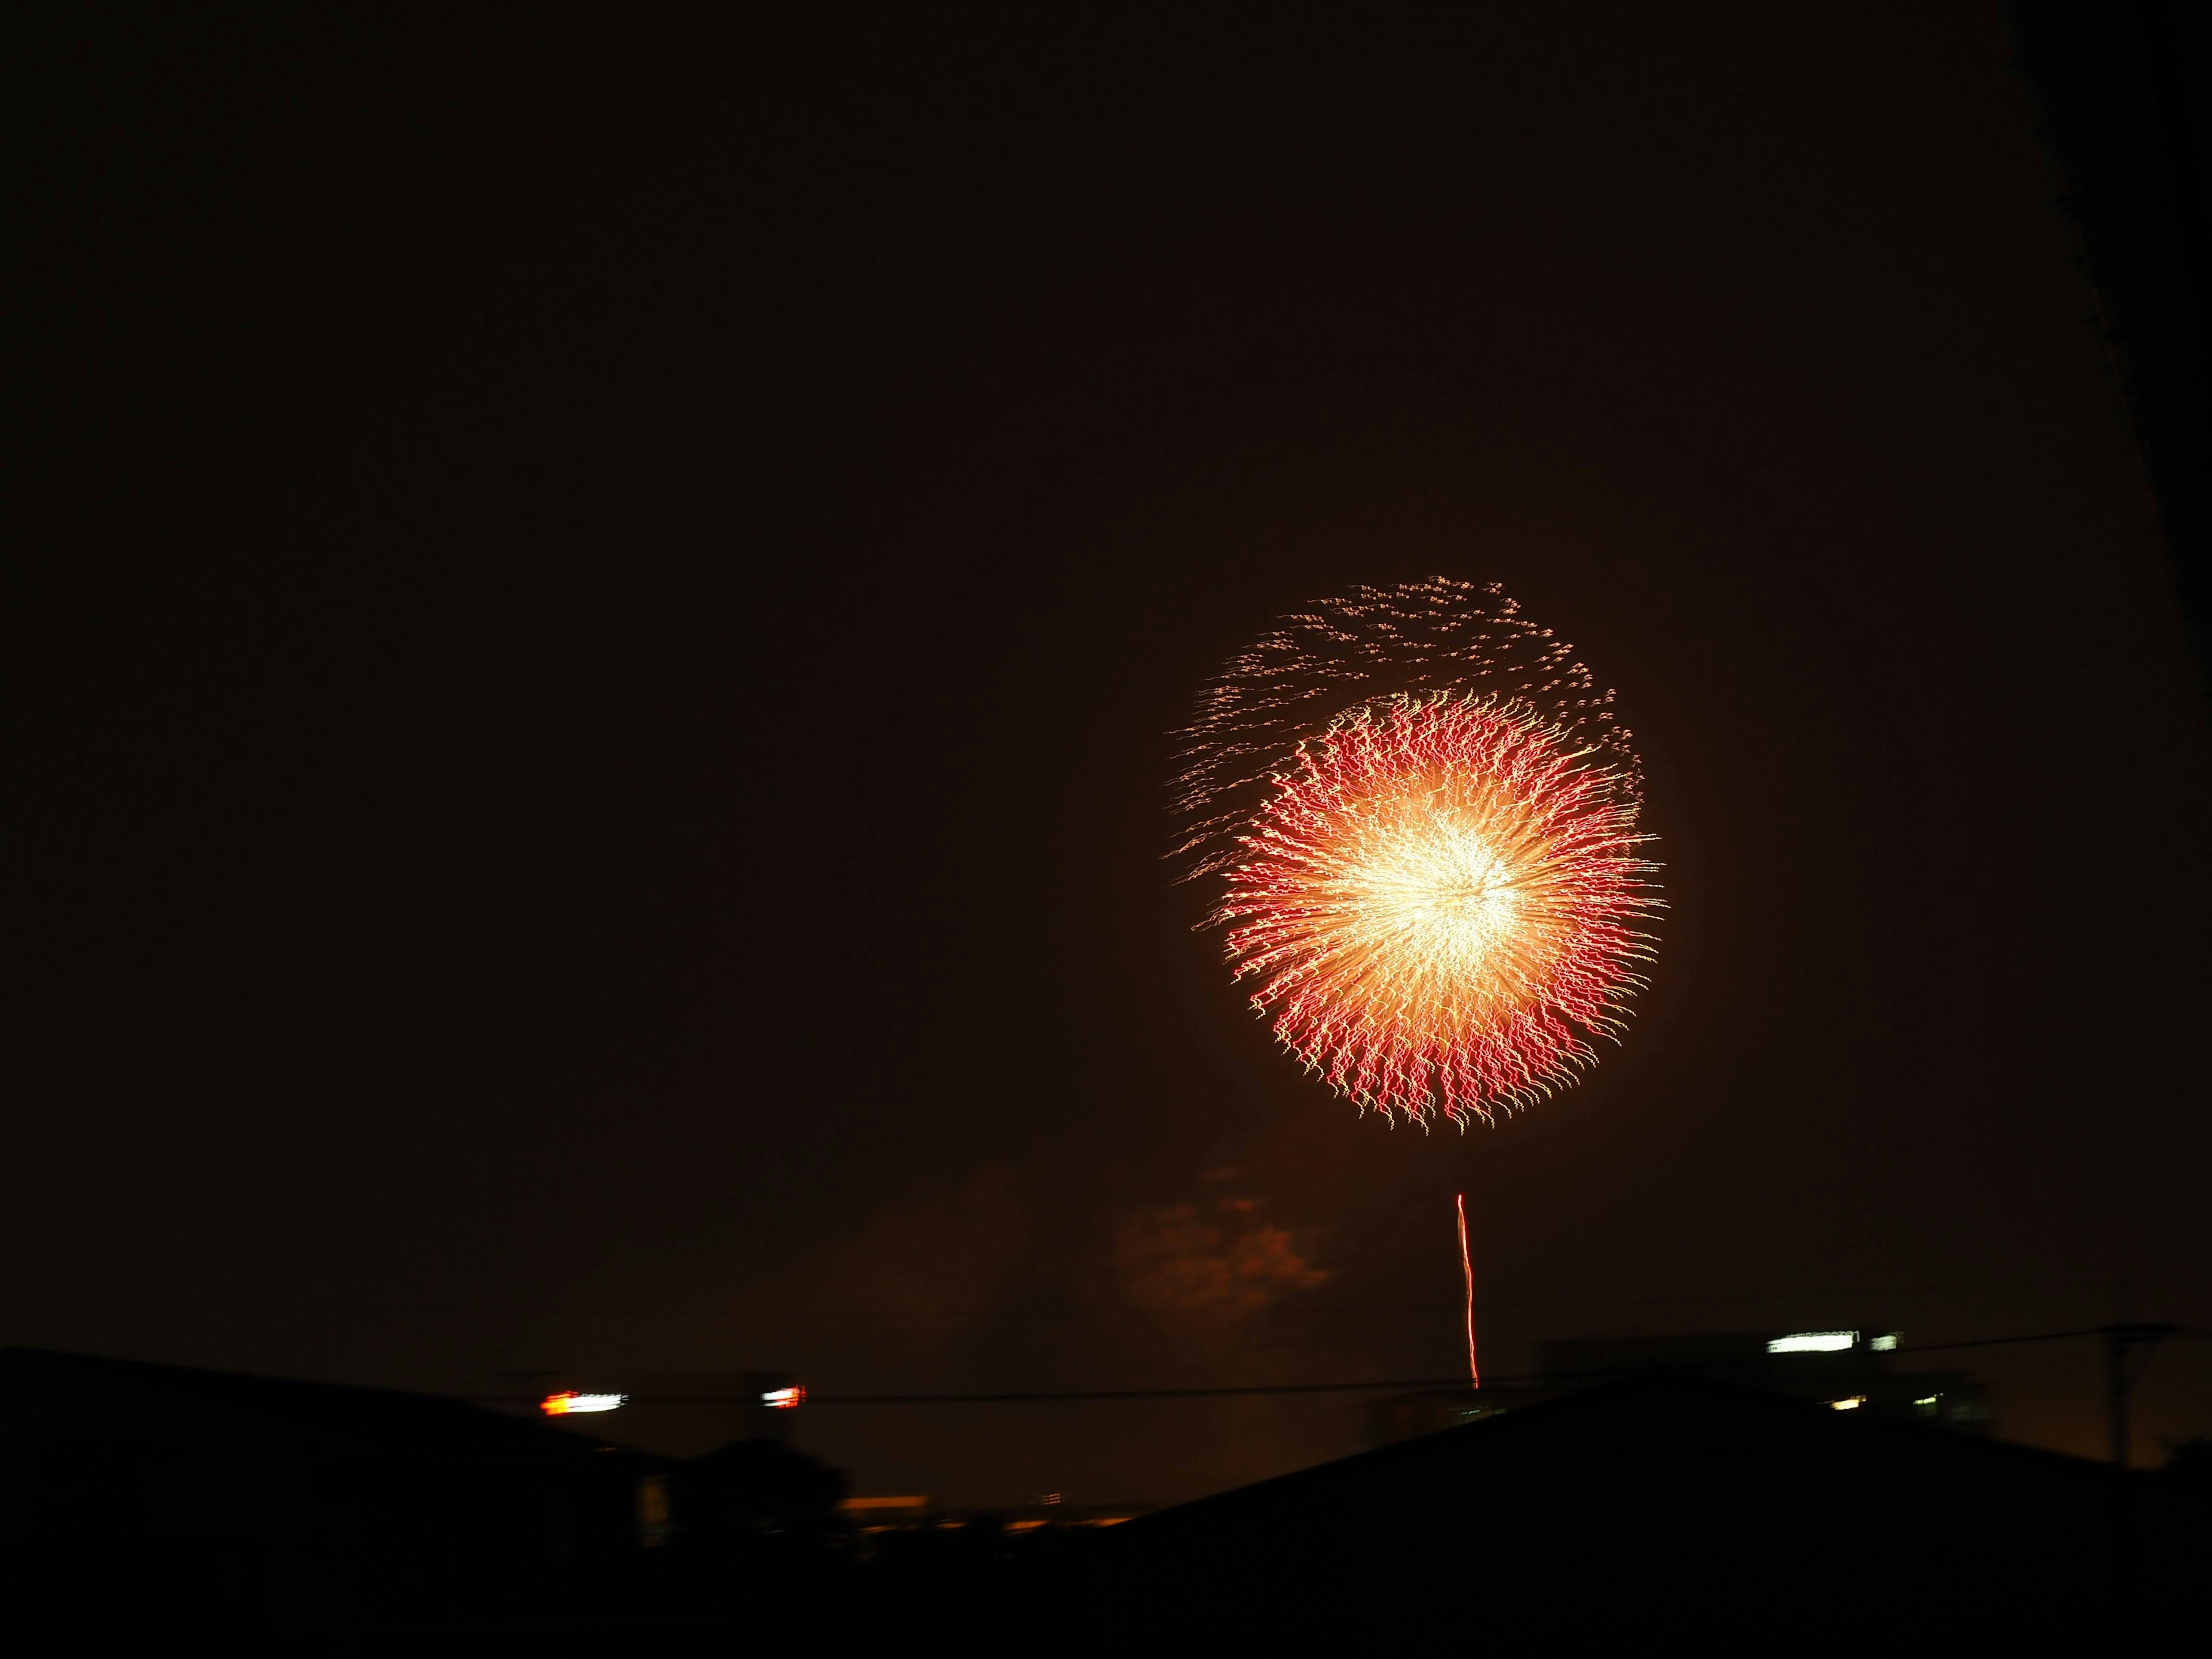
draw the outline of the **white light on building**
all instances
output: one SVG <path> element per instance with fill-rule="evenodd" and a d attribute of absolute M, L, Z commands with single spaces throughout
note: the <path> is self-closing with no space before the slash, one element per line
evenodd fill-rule
<path fill-rule="evenodd" d="M 541 1403 L 541 1411 L 547 1415 L 558 1415 L 607 1412 L 620 1408 L 628 1397 L 619 1393 L 586 1394 L 570 1391 L 548 1395 Z"/>
<path fill-rule="evenodd" d="M 1890 1352 L 1897 1349 L 1899 1343 L 1901 1333 L 1892 1332 L 1870 1337 L 1868 1346 L 1875 1352 Z"/>
<path fill-rule="evenodd" d="M 1840 1352 L 1853 1348 L 1859 1334 L 1855 1331 L 1822 1331 L 1794 1334 L 1771 1340 L 1765 1345 L 1769 1354 Z"/>
<path fill-rule="evenodd" d="M 762 1395 L 762 1403 L 768 1407 L 777 1409 L 790 1409 L 798 1407 L 805 1402 L 806 1390 L 802 1387 L 788 1387 L 766 1391 Z"/>
<path fill-rule="evenodd" d="M 1827 1402 L 1833 1410 L 1842 1411 L 1856 1409 L 1865 1405 L 1867 1397 L 1863 1395 L 1854 1395 Z"/>

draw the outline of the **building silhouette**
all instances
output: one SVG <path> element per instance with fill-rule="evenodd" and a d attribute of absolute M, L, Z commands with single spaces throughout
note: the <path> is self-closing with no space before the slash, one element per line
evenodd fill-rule
<path fill-rule="evenodd" d="M 532 1598 L 549 1579 L 626 1555 L 637 1547 L 640 1483 L 665 1473 L 668 1460 L 447 1398 L 21 1349 L 0 1351 L 0 1548 L 7 1558 L 12 1610 L 91 1629 L 131 1624 L 318 1626 L 406 1609 L 439 1617 Z"/>
<path fill-rule="evenodd" d="M 1990 1387 L 1961 1370 L 1899 1370 L 1899 1334 L 1890 1331 L 1826 1330 L 1552 1339 L 1538 1343 L 1534 1382 L 1480 1389 L 1421 1390 L 1377 1401 L 1370 1407 L 1370 1443 L 1380 1446 L 1471 1423 L 1581 1389 L 1646 1374 L 1695 1376 L 1878 1418 L 1929 1424 L 1970 1433 L 1990 1434 L 1995 1426 L 1994 1397 Z"/>
<path fill-rule="evenodd" d="M 1443 1650 L 1634 1640 L 1814 1648 L 2039 1636 L 2196 1605 L 2212 1553 L 2212 1509 L 2176 1481 L 1861 1409 L 1848 1411 L 1683 1369 L 1579 1387 L 1473 1422 L 1132 1521 L 1102 1535 L 1095 1562 L 1102 1605 L 1127 1609 L 1110 1642 L 1147 1640 L 1150 1611 L 1171 1607 L 1178 1641 L 1434 1643 Z"/>

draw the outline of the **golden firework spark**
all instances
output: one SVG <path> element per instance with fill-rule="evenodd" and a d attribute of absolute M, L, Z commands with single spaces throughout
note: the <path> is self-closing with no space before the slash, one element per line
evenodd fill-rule
<path fill-rule="evenodd" d="M 1268 775 L 1266 793 L 1220 851 L 1186 843 L 1225 884 L 1215 911 L 1238 980 L 1258 981 L 1250 1000 L 1300 1061 L 1365 1107 L 1419 1121 L 1438 1110 L 1457 1123 L 1523 1106 L 1567 1085 L 1595 1058 L 1589 1039 L 1618 1035 L 1652 940 L 1639 927 L 1658 906 L 1637 823 L 1641 795 L 1625 731 L 1581 714 L 1609 700 L 1570 699 L 1562 720 L 1516 696 L 1452 690 L 1385 696 L 1340 713 Z M 1555 671 L 1565 658 L 1547 647 Z"/>

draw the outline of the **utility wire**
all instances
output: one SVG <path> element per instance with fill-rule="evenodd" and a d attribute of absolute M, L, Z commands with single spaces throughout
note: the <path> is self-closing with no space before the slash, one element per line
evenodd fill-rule
<path fill-rule="evenodd" d="M 1231 1398 L 1334 1393 L 1448 1389 L 1476 1393 L 1463 1376 L 1213 1387 L 1006 1391 L 967 1393 L 806 1395 L 805 1406 L 875 1406 L 974 1405 Z M 1681 1362 L 1674 1364 L 1609 1368 L 1593 1371 L 1545 1373 L 1492 1378 L 1492 1390 L 1594 1380 L 1636 1371 L 1709 1371 L 1776 1364 L 1798 1364 L 1830 1356 L 1816 1352 L 1765 1355 L 1738 1359 Z M 1882 1352 L 1904 1355 L 2055 1341 L 2107 1334 L 2109 1326 L 1932 1344 L 1919 1344 Z M 625 1402 L 633 1405 L 754 1405 L 758 1400 L 752 1395 L 632 1395 Z M 479 1404 L 537 1404 L 540 1396 L 465 1396 Z M 2175 1334 L 2212 1337 L 2212 1333 L 2184 1328 Z"/>

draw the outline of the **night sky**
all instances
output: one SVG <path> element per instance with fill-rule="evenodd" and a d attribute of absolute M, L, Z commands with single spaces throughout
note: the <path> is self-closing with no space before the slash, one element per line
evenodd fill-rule
<path fill-rule="evenodd" d="M 471 1394 L 527 1370 L 790 1368 L 823 1393 L 1170 1386 L 1449 1375 L 1461 1360 L 1451 1194 L 1474 1208 L 1487 1371 L 1522 1372 L 1542 1336 L 1854 1324 L 1930 1343 L 2152 1317 L 2212 1326 L 2204 1043 L 2208 755 L 2204 698 L 2095 305 L 1998 8 L 1523 5 L 1434 10 L 733 9 L 633 22 L 605 9 L 72 16 L 18 32 L 6 237 L 4 1066 L 0 1342 Z M 1492 1131 L 1391 1130 L 1302 1076 L 1243 1005 L 1164 854 L 1171 733 L 1222 659 L 1303 600 L 1431 574 L 1499 583 L 1617 688 L 1644 757 L 1670 914 L 1628 1041 L 1571 1095 Z M 1358 1448 L 1357 1395 L 1282 1401 L 809 1411 L 799 1441 L 885 1489 L 971 1502 L 1186 1497 Z M 2009 1437 L 2098 1450 L 2096 1350 L 2081 1341 L 1977 1353 Z M 2140 1443 L 2212 1430 L 2212 1344 L 2169 1344 L 2142 1387 Z"/>

